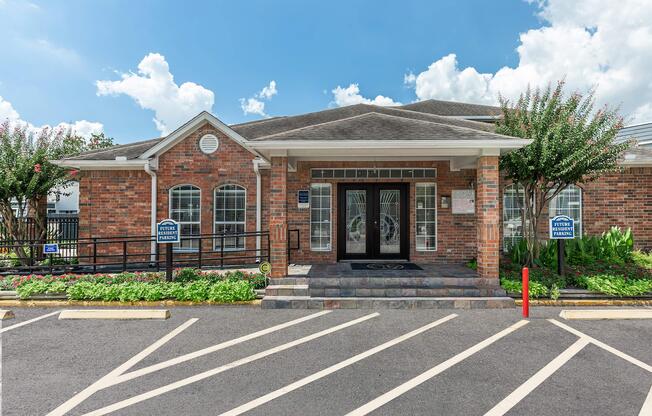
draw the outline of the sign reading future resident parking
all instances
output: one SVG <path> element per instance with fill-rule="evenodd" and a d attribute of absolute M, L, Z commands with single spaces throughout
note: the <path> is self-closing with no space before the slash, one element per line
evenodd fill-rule
<path fill-rule="evenodd" d="M 309 190 L 299 190 L 297 196 L 297 206 L 299 209 L 304 208 L 309 208 L 309 204 L 310 194 Z"/>
<path fill-rule="evenodd" d="M 44 244 L 43 247 L 43 253 L 46 254 L 58 254 L 60 253 L 59 246 L 57 243 L 52 243 L 50 244 Z"/>
<path fill-rule="evenodd" d="M 573 218 L 563 215 L 559 215 L 552 218 L 549 223 L 550 224 L 549 231 L 550 235 L 550 239 L 571 239 L 575 238 L 575 231 L 574 222 Z"/>
<path fill-rule="evenodd" d="M 171 219 L 167 219 L 162 221 L 157 224 L 157 232 L 156 239 L 157 243 L 180 243 L 180 230 L 179 223 Z"/>

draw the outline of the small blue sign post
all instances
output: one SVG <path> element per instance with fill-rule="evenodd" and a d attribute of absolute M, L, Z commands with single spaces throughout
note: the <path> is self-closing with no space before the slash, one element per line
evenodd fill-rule
<path fill-rule="evenodd" d="M 43 253 L 46 254 L 59 254 L 60 252 L 58 243 L 47 243 L 43 245 Z"/>
<path fill-rule="evenodd" d="M 173 250 L 172 243 L 180 243 L 180 228 L 179 223 L 171 219 L 165 219 L 157 224 L 157 232 L 156 239 L 157 243 L 166 245 L 166 281 L 172 281 L 173 259 Z"/>
<path fill-rule="evenodd" d="M 558 215 L 550 219 L 549 234 L 551 239 L 557 239 L 557 273 L 560 275 L 564 275 L 565 251 L 564 240 L 569 239 L 575 239 L 575 234 L 574 219 L 568 216 L 562 215 Z"/>

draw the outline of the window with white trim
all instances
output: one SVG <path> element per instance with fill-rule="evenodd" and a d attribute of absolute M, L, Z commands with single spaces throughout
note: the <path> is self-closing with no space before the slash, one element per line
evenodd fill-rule
<path fill-rule="evenodd" d="M 436 183 L 416 183 L 415 209 L 416 221 L 416 251 L 435 251 L 437 248 L 437 208 Z"/>
<path fill-rule="evenodd" d="M 573 185 L 569 185 L 551 200 L 549 204 L 549 218 L 559 215 L 565 215 L 573 218 L 575 226 L 575 236 L 578 237 L 582 235 L 582 190 L 579 186 Z"/>
<path fill-rule="evenodd" d="M 198 187 L 191 185 L 179 185 L 170 189 L 169 194 L 169 217 L 180 224 L 180 237 L 196 235 L 200 235 L 200 208 L 201 192 Z M 199 240 L 186 239 L 174 245 L 175 251 L 194 251 L 198 249 Z"/>
<path fill-rule="evenodd" d="M 224 237 L 224 251 L 244 250 L 245 246 L 245 236 L 239 234 L 245 233 L 246 215 L 246 189 L 238 185 L 223 185 L 215 189 L 214 200 L 214 232 L 217 234 L 235 234 L 233 237 Z M 222 238 L 215 239 L 215 250 L 221 250 Z"/>
<path fill-rule="evenodd" d="M 310 185 L 310 246 L 312 251 L 331 251 L 331 239 L 332 227 L 331 214 L 332 216 L 331 204 L 332 200 L 331 195 L 331 184 L 327 183 L 315 183 Z"/>
<path fill-rule="evenodd" d="M 525 213 L 525 196 L 524 189 L 521 185 L 511 184 L 504 188 L 503 193 L 503 247 L 506 252 L 523 239 L 523 220 Z"/>

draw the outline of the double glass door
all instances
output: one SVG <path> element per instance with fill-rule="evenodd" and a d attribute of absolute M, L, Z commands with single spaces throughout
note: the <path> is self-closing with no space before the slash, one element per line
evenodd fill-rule
<path fill-rule="evenodd" d="M 408 255 L 407 238 L 407 203 L 408 189 L 407 184 L 339 184 L 338 202 L 338 258 L 343 259 L 390 259 L 394 258 L 407 259 Z"/>

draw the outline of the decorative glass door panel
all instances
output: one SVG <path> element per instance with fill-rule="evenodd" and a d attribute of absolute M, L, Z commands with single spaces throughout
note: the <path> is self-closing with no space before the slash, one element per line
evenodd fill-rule
<path fill-rule="evenodd" d="M 363 254 L 367 252 L 367 192 L 365 188 L 358 190 L 346 190 L 345 236 L 346 254 Z"/>
<path fill-rule="evenodd" d="M 379 193 L 379 212 L 380 210 L 379 221 L 380 240 L 379 242 L 380 248 L 379 250 L 381 254 L 393 254 L 400 253 L 401 249 L 401 210 L 400 195 L 401 191 L 397 189 L 381 189 Z"/>

